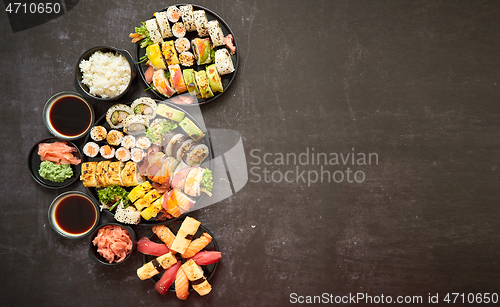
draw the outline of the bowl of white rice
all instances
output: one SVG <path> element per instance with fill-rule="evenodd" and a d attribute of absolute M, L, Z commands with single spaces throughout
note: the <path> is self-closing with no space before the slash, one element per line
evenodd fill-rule
<path fill-rule="evenodd" d="M 130 87 L 135 76 L 135 71 L 134 60 L 128 51 L 108 46 L 99 46 L 90 49 L 83 53 L 78 61 L 76 69 L 76 83 L 78 89 L 87 96 L 94 99 L 108 101 L 116 100 L 124 95 Z"/>

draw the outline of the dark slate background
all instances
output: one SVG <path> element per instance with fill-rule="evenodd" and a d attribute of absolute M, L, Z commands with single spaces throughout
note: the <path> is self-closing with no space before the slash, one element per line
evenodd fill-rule
<path fill-rule="evenodd" d="M 320 153 L 377 153 L 378 165 L 350 166 L 365 173 L 365 182 L 357 183 L 258 182 L 255 168 L 244 188 L 228 199 L 192 214 L 213 232 L 224 256 L 212 281 L 213 291 L 204 298 L 192 293 L 186 302 L 192 306 L 273 306 L 290 305 L 290 294 L 306 295 L 366 293 L 373 296 L 423 295 L 425 302 L 430 292 L 442 298 L 448 293 L 500 292 L 499 239 L 500 75 L 500 2 L 492 1 L 194 1 L 218 13 L 231 26 L 239 47 L 240 65 L 236 80 L 220 99 L 201 108 L 207 127 L 231 129 L 241 133 L 249 167 L 262 167 L 274 172 L 295 171 L 296 165 L 265 165 L 249 154 L 301 154 L 308 149 Z M 4 9 L 0 14 L 1 42 L 0 47 L 1 137 L 0 171 L 2 175 L 0 229 L 0 306 L 181 306 L 173 293 L 162 296 L 156 293 L 151 281 L 140 281 L 134 272 L 143 262 L 138 252 L 124 266 L 108 267 L 95 264 L 87 256 L 88 240 L 66 240 L 57 235 L 48 225 L 47 210 L 52 198 L 67 190 L 84 190 L 80 182 L 58 191 L 41 187 L 31 178 L 26 166 L 27 151 L 38 141 L 50 136 L 43 124 L 41 114 L 45 101 L 56 92 L 75 90 L 73 80 L 77 60 L 84 51 L 100 44 L 136 51 L 127 35 L 138 25 L 169 4 L 159 1 L 91 1 L 82 1 L 60 17 L 33 28 L 13 33 Z M 133 90 L 122 102 L 144 95 L 144 85 L 137 78 Z M 91 101 L 100 116 L 111 104 Z M 299 166 L 301 170 L 319 171 L 319 165 Z M 346 166 L 325 166 L 330 171 L 346 171 Z M 150 235 L 149 228 L 137 228 L 138 235 Z"/>

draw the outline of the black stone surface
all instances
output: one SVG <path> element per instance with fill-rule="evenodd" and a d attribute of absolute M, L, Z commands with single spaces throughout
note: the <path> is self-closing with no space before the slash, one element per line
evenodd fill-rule
<path fill-rule="evenodd" d="M 438 292 L 441 304 L 446 293 L 500 293 L 499 236 L 500 78 L 500 2 L 488 1 L 194 1 L 218 13 L 232 28 L 238 43 L 241 62 L 236 80 L 219 100 L 201 107 L 207 128 L 233 129 L 241 134 L 247 156 L 249 182 L 241 191 L 224 201 L 193 213 L 215 235 L 223 256 L 212 281 L 213 291 L 204 298 L 193 292 L 186 302 L 192 306 L 282 306 L 291 304 L 291 294 L 347 296 L 361 292 L 373 296 L 422 296 L 424 304 Z M 135 51 L 127 35 L 142 21 L 171 3 L 152 1 L 81 1 L 64 15 L 36 27 L 13 34 L 5 8 L 0 13 L 0 88 L 2 96 L 0 172 L 2 176 L 0 227 L 0 306 L 177 306 L 184 304 L 171 293 L 162 296 L 155 292 L 152 282 L 139 280 L 135 270 L 142 265 L 142 256 L 137 252 L 124 266 L 108 267 L 93 263 L 87 254 L 89 241 L 63 239 L 50 228 L 46 213 L 53 198 L 67 190 L 85 190 L 79 181 L 61 190 L 45 189 L 32 179 L 26 165 L 28 151 L 36 142 L 50 136 L 43 124 L 41 113 L 46 99 L 60 91 L 75 91 L 73 81 L 77 60 L 84 51 L 99 44 Z M 305 152 L 357 155 L 355 162 L 346 165 L 296 164 L 280 165 L 279 154 L 298 157 Z M 350 171 L 365 175 L 362 183 L 325 179 L 308 184 L 307 175 Z M 128 101 L 144 94 L 145 85 L 137 78 L 133 91 L 120 101 Z M 373 154 L 372 165 L 358 165 L 359 153 Z M 97 114 L 102 115 L 111 103 L 92 102 Z M 152 233 L 147 228 L 137 228 L 138 237 Z M 264 167 L 274 178 L 264 183 Z M 110 219 L 103 214 L 101 224 Z"/>

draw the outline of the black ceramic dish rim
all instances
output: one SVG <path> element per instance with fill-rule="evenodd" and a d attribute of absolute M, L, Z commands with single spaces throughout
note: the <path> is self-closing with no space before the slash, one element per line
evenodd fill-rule
<path fill-rule="evenodd" d="M 54 183 L 52 186 L 49 181 L 45 182 L 37 176 L 36 176 L 35 172 L 38 173 L 38 169 L 36 170 L 32 168 L 31 164 L 32 156 L 37 154 L 37 150 L 40 143 L 54 142 L 58 141 L 65 142 L 69 143 L 72 147 L 76 148 L 81 160 L 83 158 L 83 154 L 79 148 L 72 142 L 68 140 L 61 139 L 57 137 L 50 137 L 42 140 L 36 143 L 32 147 L 28 153 L 27 158 L 27 165 L 31 175 L 34 180 L 41 185 L 47 188 L 54 189 L 58 189 L 67 187 L 75 182 L 79 178 L 80 174 L 80 166 L 72 166 L 73 172 L 73 177 L 69 178 L 62 183 Z"/>
<path fill-rule="evenodd" d="M 213 171 L 213 161 L 214 157 L 211 139 L 205 126 L 200 125 L 200 123 L 190 114 L 179 106 L 175 104 L 171 103 L 167 101 L 162 101 L 154 99 L 156 103 L 163 103 L 177 110 L 189 115 L 189 119 L 200 128 L 204 128 L 202 130 L 205 135 L 205 143 L 209 149 L 209 155 L 206 160 L 209 163 L 208 168 Z M 196 210 L 196 206 L 200 201 L 208 196 L 203 193 L 197 200 L 195 205 L 192 210 L 188 211 L 176 218 L 168 219 L 164 221 L 147 222 L 141 222 L 138 224 L 133 225 L 135 226 L 149 226 L 168 225 L 186 217 L 188 213 L 190 213 Z M 106 115 L 107 114 L 103 114 L 95 123 L 100 125 L 105 119 Z M 82 146 L 91 141 L 89 133 L 87 135 Z M 108 210 L 104 209 L 103 211 L 114 219 L 114 214 Z M 89 187 L 85 187 L 87 192 L 95 197 L 93 191 Z M 89 158 L 85 155 L 83 155 L 81 160 L 87 162 Z M 129 103 L 125 103 L 126 105 L 131 104 Z M 206 163 L 205 161 L 202 165 Z"/>
<path fill-rule="evenodd" d="M 95 100 L 112 102 L 124 96 L 128 92 L 131 87 L 136 75 L 136 68 L 135 63 L 133 57 L 130 52 L 124 49 L 120 49 L 112 46 L 102 45 L 88 49 L 84 52 L 77 61 L 75 73 L 75 87 L 80 91 L 87 97 Z M 79 66 L 82 60 L 86 60 L 97 51 L 118 53 L 124 56 L 129 64 L 131 71 L 131 76 L 127 88 L 120 94 L 114 97 L 110 98 L 103 98 L 96 96 L 91 95 L 88 91 L 88 87 L 82 83 L 82 73 Z"/>
<path fill-rule="evenodd" d="M 137 242 L 136 238 L 136 234 L 133 228 L 129 226 L 114 222 L 110 222 L 99 226 L 93 230 L 90 236 L 89 241 L 89 249 L 88 253 L 90 258 L 95 262 L 99 264 L 110 266 L 114 266 L 122 264 L 126 262 L 131 256 L 136 248 Z M 97 247 L 92 242 L 98 233 L 99 230 L 104 227 L 111 225 L 115 225 L 120 227 L 124 229 L 128 232 L 131 237 L 133 246 L 130 252 L 122 261 L 110 263 L 106 261 L 103 257 L 99 255 L 97 251 Z"/>
<path fill-rule="evenodd" d="M 206 104 L 211 102 L 215 100 L 224 94 L 228 90 L 224 90 L 215 97 L 208 98 L 203 100 L 202 102 L 190 104 L 175 104 L 182 108 L 187 107 L 198 106 Z M 204 10 L 215 16 L 220 23 L 221 21 L 231 34 L 233 33 L 232 29 L 229 26 L 220 16 L 211 10 L 200 5 L 195 4 L 191 4 L 193 8 L 200 9 Z M 239 63 L 239 56 L 237 42 L 233 34 L 233 43 L 237 51 L 236 62 L 237 63 L 233 64 L 235 70 L 232 72 L 233 76 L 225 87 L 227 89 L 231 85 L 235 78 L 238 71 Z M 136 45 L 136 67 L 145 85 L 149 87 L 149 85 L 146 80 L 144 73 L 141 68 L 139 61 L 139 55 L 142 48 L 140 47 L 139 42 Z M 154 95 L 160 99 L 168 100 L 172 98 L 167 97 L 162 95 L 151 89 Z M 175 6 L 183 6 L 189 4 L 175 4 Z M 165 11 L 169 8 L 167 7 L 162 11 Z"/>
<path fill-rule="evenodd" d="M 211 244 L 212 242 L 214 245 L 215 251 L 220 251 L 219 247 L 215 238 L 213 234 L 205 227 L 204 227 L 201 223 L 199 228 L 201 228 L 203 232 L 207 232 L 212 238 Z M 219 262 L 216 262 L 210 274 L 206 278 L 208 282 L 216 272 Z M 154 256 L 143 254 L 143 264 L 149 263 L 148 258 L 149 257 L 154 257 Z M 158 282 L 159 279 L 156 275 L 149 279 L 154 283 Z M 170 226 L 174 224 L 182 224 L 183 221 L 178 220 L 165 226 Z M 148 237 L 151 239 L 155 237 L 156 236 L 154 233 Z M 169 287 L 168 291 L 176 291 L 170 287 Z M 189 291 L 193 291 L 194 290 L 190 287 Z M 182 262 L 182 258 L 177 260 Z M 202 249 L 202 251 L 204 250 L 206 249 Z"/>
<path fill-rule="evenodd" d="M 99 228 L 100 216 L 100 209 L 98 203 L 92 195 L 79 191 L 67 191 L 60 194 L 55 197 L 52 201 L 49 207 L 48 214 L 48 220 L 51 227 L 57 234 L 64 238 L 73 240 L 85 238 L 90 234 L 94 232 L 96 228 Z M 84 197 L 91 201 L 95 208 L 96 212 L 96 220 L 92 228 L 83 234 L 76 236 L 70 236 L 60 232 L 54 224 L 51 218 L 51 214 L 52 208 L 56 201 L 70 195 L 79 195 Z"/>

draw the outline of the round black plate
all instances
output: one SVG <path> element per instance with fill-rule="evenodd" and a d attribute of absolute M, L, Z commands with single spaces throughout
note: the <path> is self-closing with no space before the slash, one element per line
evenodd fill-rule
<path fill-rule="evenodd" d="M 212 236 L 212 241 L 201 251 L 219 251 L 217 243 L 212 233 L 206 228 L 201 224 L 197 232 L 194 237 L 193 240 L 201 236 L 205 232 Z M 217 267 L 218 263 L 218 262 L 208 265 L 203 265 L 201 266 L 204 272 L 204 276 L 208 281 L 212 277 Z M 177 221 L 167 226 L 171 229 L 174 234 L 176 234 L 180 227 L 183 221 Z M 147 255 L 143 255 L 143 260 L 144 264 L 149 262 L 156 258 L 155 256 Z M 152 241 L 159 243 L 163 242 L 154 234 L 148 238 Z M 159 281 L 163 273 L 154 276 L 150 279 L 155 283 Z M 173 283 L 169 289 L 171 291 L 175 291 L 175 283 Z M 185 262 L 185 258 L 180 258 L 180 261 Z M 190 284 L 190 291 L 193 290 Z"/>
<path fill-rule="evenodd" d="M 184 112 L 186 117 L 187 117 L 202 130 L 205 135 L 200 141 L 209 148 L 209 154 L 202 166 L 211 170 L 212 170 L 213 156 L 212 148 L 207 133 L 194 117 L 178 106 L 164 101 L 155 100 L 158 104 L 163 103 L 177 110 Z M 163 220 L 152 219 L 148 221 L 141 218 L 141 222 L 136 225 L 143 226 L 152 226 L 170 223 L 185 217 L 186 213 L 176 218 Z M 95 125 L 100 125 L 105 127 L 108 131 L 111 129 L 106 120 L 106 113 L 95 122 Z M 83 155 L 83 162 L 106 160 L 99 154 L 93 158 Z M 97 188 L 86 188 L 88 192 L 98 200 L 99 200 Z M 195 205 L 191 211 L 196 210 L 197 206 L 201 200 L 208 196 L 203 193 L 200 197 L 192 198 L 196 201 Z M 91 141 L 94 142 L 88 133 L 82 146 Z M 95 142 L 100 146 L 108 144 L 105 140 L 100 142 Z M 114 213 L 107 210 L 103 209 L 105 213 L 114 217 Z M 186 133 L 179 127 L 175 129 L 181 133 Z M 124 188 L 129 191 L 134 187 Z M 114 157 L 111 161 L 117 161 Z M 113 147 L 118 148 L 118 146 L 111 146 Z M 126 104 L 130 106 L 130 103 Z"/>
<path fill-rule="evenodd" d="M 212 11 L 202 6 L 191 4 L 193 6 L 193 10 L 205 10 L 208 21 L 213 20 L 217 20 L 225 37 L 230 33 L 233 37 L 233 42 L 237 52 L 231 56 L 235 71 L 230 74 L 221 75 L 221 79 L 223 86 L 224 92 L 214 92 L 214 96 L 208 99 L 198 98 L 198 103 L 183 105 L 181 106 L 200 105 L 213 101 L 222 95 L 229 87 L 233 81 L 238 70 L 239 62 L 239 51 L 234 34 L 226 22 L 222 18 Z M 143 81 L 147 87 L 151 87 L 146 81 L 144 74 L 148 67 L 143 63 L 137 64 L 139 73 Z M 138 63 L 141 57 L 145 56 L 146 52 L 145 48 L 140 48 L 140 42 L 138 42 L 136 47 L 136 59 Z M 185 37 L 190 41 L 198 36 L 196 31 L 192 32 L 187 32 Z M 197 65 L 195 62 L 192 68 L 196 71 L 205 70 L 206 65 Z M 151 89 L 151 91 L 158 97 L 162 99 L 167 99 L 167 97 Z M 214 50 L 225 48 L 225 46 L 219 46 L 214 48 Z M 177 7 L 182 6 L 187 4 L 176 4 Z M 179 96 L 179 94 L 174 94 L 171 98 Z M 177 38 L 173 37 L 166 40 L 174 40 Z M 189 67 L 180 66 L 184 69 Z M 168 7 L 163 10 L 166 11 Z M 154 19 L 154 16 L 150 17 Z"/>
<path fill-rule="evenodd" d="M 73 153 L 76 158 L 81 159 L 83 156 L 80 150 L 76 145 L 69 141 L 53 137 L 42 140 L 38 142 L 33 146 L 29 152 L 28 157 L 28 166 L 31 175 L 35 180 L 37 182 L 43 186 L 49 188 L 57 189 L 66 187 L 70 185 L 78 179 L 80 175 L 81 170 L 80 165 L 71 165 L 73 172 L 73 176 L 67 179 L 62 182 L 54 182 L 47 180 L 40 176 L 39 172 L 39 168 L 41 163 L 42 162 L 38 153 L 38 145 L 41 143 L 53 143 L 58 141 L 67 143 L 69 145 L 77 149 L 77 152 Z"/>

